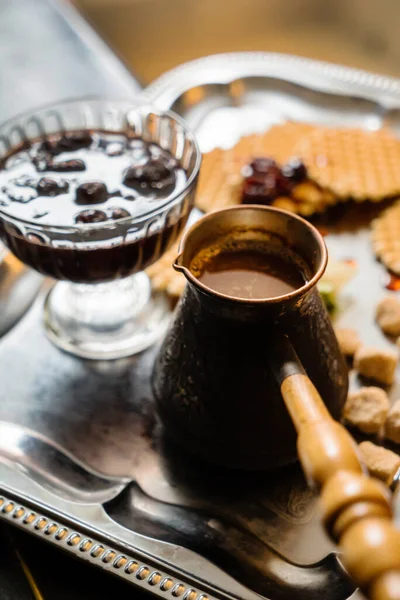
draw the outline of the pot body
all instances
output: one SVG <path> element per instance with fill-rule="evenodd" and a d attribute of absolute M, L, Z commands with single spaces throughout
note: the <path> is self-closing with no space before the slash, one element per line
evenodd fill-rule
<path fill-rule="evenodd" d="M 313 382 L 334 418 L 338 419 L 347 396 L 348 382 L 347 368 L 340 352 L 330 320 L 316 287 L 312 287 L 301 297 L 276 303 L 244 306 L 213 296 L 189 282 L 176 310 L 175 316 L 156 360 L 153 375 L 153 388 L 160 416 L 169 435 L 188 451 L 210 462 L 231 468 L 261 469 L 278 467 L 296 460 L 296 434 L 282 399 L 279 387 L 270 367 L 277 333 L 287 335 L 299 357 L 307 374 Z"/>

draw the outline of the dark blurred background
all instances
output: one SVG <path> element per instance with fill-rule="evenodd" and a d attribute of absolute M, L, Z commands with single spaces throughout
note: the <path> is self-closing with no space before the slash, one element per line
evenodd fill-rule
<path fill-rule="evenodd" d="M 400 0 L 293 0 L 75 0 L 75 5 L 146 84 L 165 71 L 188 60 L 217 52 L 259 50 L 291 53 L 353 66 L 400 77 L 400 37 L 397 32 L 400 19 Z"/>

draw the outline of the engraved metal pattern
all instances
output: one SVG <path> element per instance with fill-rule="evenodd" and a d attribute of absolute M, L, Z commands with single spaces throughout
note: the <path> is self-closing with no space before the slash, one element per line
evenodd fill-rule
<path fill-rule="evenodd" d="M 67 527 L 56 521 L 30 509 L 2 495 L 0 499 L 0 518 L 45 539 L 74 555 L 81 557 L 85 554 L 85 559 L 92 564 L 105 568 L 123 579 L 143 588 L 149 588 L 153 594 L 166 598 L 176 598 L 180 597 L 186 600 L 216 600 L 217 597 L 212 595 L 174 578 L 159 568 L 155 569 L 139 560 L 135 560 L 133 556 L 129 556 L 110 546 L 101 543 L 80 533 L 74 529 Z"/>

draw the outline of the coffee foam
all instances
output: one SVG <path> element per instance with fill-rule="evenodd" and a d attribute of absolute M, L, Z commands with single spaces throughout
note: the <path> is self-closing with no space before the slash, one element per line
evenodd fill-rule
<path fill-rule="evenodd" d="M 259 229 L 248 229 L 236 228 L 226 233 L 210 239 L 204 243 L 203 247 L 195 253 L 194 257 L 190 260 L 189 271 L 198 279 L 215 257 L 222 253 L 237 253 L 247 251 L 263 254 L 267 257 L 272 256 L 276 257 L 287 263 L 294 265 L 301 271 L 306 281 L 312 278 L 312 270 L 296 249 L 289 245 L 287 240 L 280 236 L 274 233 Z"/>

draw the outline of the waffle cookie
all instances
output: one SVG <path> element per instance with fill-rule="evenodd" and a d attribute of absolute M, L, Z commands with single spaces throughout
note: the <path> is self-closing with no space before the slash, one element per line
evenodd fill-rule
<path fill-rule="evenodd" d="M 231 154 L 219 148 L 217 148 L 203 155 L 202 165 L 196 195 L 196 206 L 204 212 L 209 212 L 212 210 L 218 210 L 228 206 L 240 203 L 240 191 L 242 183 L 241 167 L 234 167 L 230 160 Z"/>
<path fill-rule="evenodd" d="M 149 267 L 146 271 L 152 281 L 152 286 L 155 291 L 165 292 L 172 298 L 179 298 L 184 289 L 186 281 L 184 276 L 182 273 L 175 271 L 172 265 L 178 254 L 179 242 L 173 245 L 159 260 Z"/>
<path fill-rule="evenodd" d="M 379 201 L 385 198 L 392 197 L 400 193 L 400 141 L 388 130 L 368 131 L 360 129 L 353 129 L 318 127 L 311 130 L 302 137 L 294 148 L 294 154 L 302 159 L 308 169 L 309 177 L 322 188 L 328 189 L 338 198 L 345 200 L 350 198 L 356 201 Z"/>
<path fill-rule="evenodd" d="M 243 137 L 238 142 L 234 147 L 226 151 L 229 156 L 229 162 L 234 166 L 239 166 L 239 169 L 246 164 L 255 156 L 266 156 L 274 159 L 279 163 L 283 164 L 295 155 L 294 150 L 304 136 L 308 135 L 318 128 L 312 124 L 287 121 L 287 122 L 275 125 L 262 134 L 255 134 Z"/>
<path fill-rule="evenodd" d="M 375 254 L 387 268 L 395 274 L 400 276 L 400 201 L 398 201 L 388 208 L 376 219 L 372 222 L 371 229 L 372 246 Z"/>

